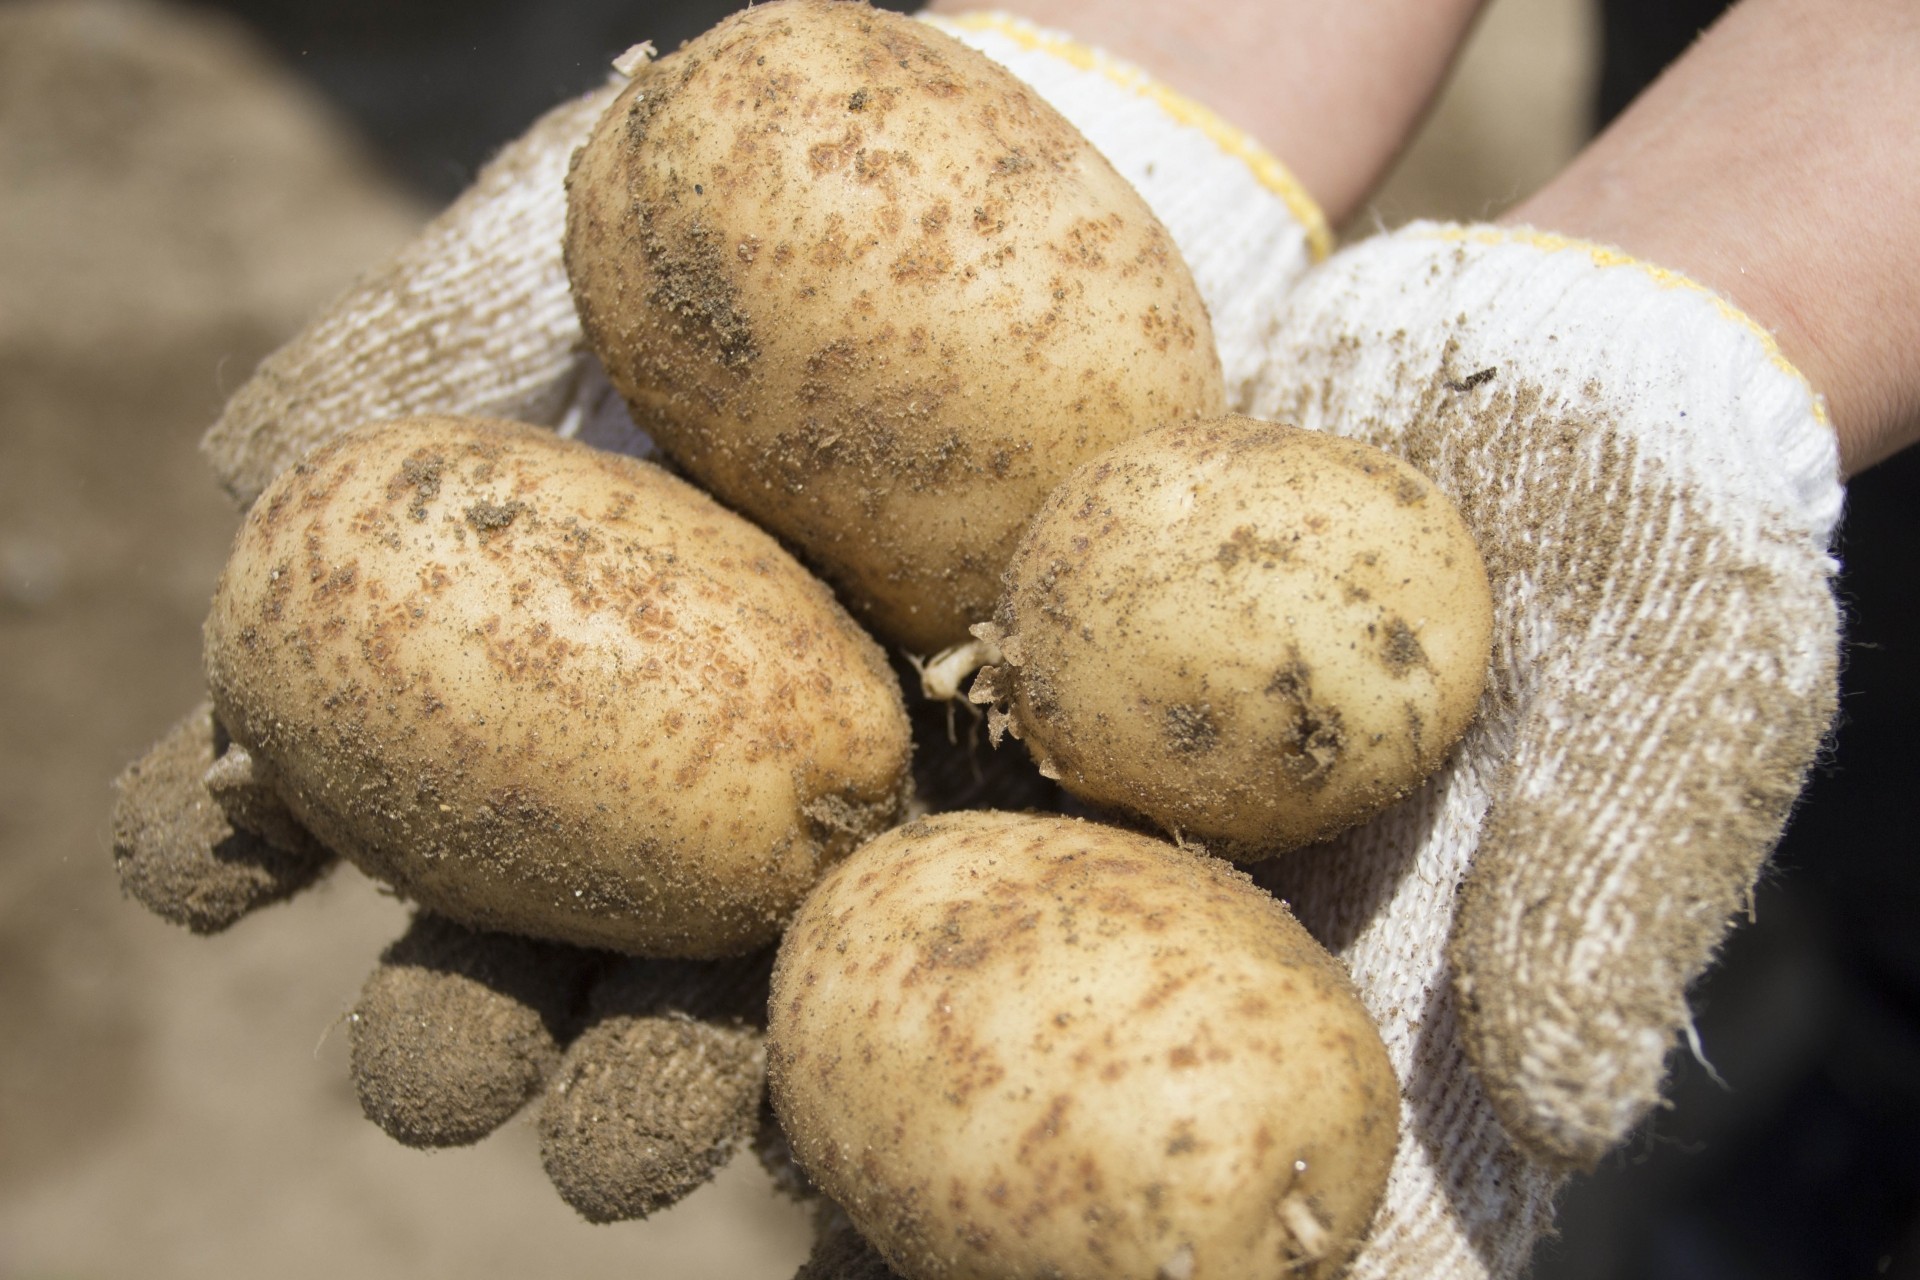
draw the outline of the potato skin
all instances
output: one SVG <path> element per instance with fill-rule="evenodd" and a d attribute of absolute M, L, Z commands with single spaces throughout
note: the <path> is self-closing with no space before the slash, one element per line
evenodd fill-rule
<path fill-rule="evenodd" d="M 1224 387 L 1204 305 L 1170 237 L 1131 188 L 1067 122 L 1003 68 L 921 22 L 841 0 L 777 0 L 744 10 L 636 75 L 577 157 L 570 178 L 566 257 L 584 330 L 641 425 L 708 490 L 802 550 L 878 634 L 923 654 L 966 639 L 967 626 L 991 617 L 1001 571 L 1028 516 L 1076 463 L 1149 426 L 1224 409 Z"/>
<path fill-rule="evenodd" d="M 1438 767 L 1471 720 L 1485 679 L 1492 637 L 1491 598 L 1485 569 L 1468 529 L 1442 493 L 1407 463 L 1358 442 L 1240 416 L 1171 426 L 1126 443 L 1085 465 L 1054 493 L 1032 523 L 1012 563 L 996 626 L 1006 663 L 982 673 L 975 700 L 998 700 L 1044 770 L 1081 798 L 1127 810 L 1234 859 L 1252 860 L 1330 836 L 1400 799 Z"/>
<path fill-rule="evenodd" d="M 1226 863 L 1130 832 L 1069 818 L 968 810 L 913 822 L 871 842 L 826 876 L 796 916 L 777 957 L 770 1014 L 769 1066 L 773 1100 L 800 1164 L 908 1280 L 1240 1279 L 1336 1275 L 1364 1236 L 1382 1195 L 1397 1141 L 1398 1088 L 1383 1045 L 1343 971 L 1271 897 Z"/>
<path fill-rule="evenodd" d="M 742 953 L 769 942 L 823 867 L 898 817 L 911 744 L 898 686 L 879 650 L 818 583 L 763 533 L 657 467 L 574 444 L 529 427 L 474 419 L 419 418 L 358 429 L 279 477 L 255 504 L 237 538 L 205 628 L 205 669 L 218 716 L 235 739 L 271 767 L 290 810 L 329 846 L 420 904 L 471 926 L 645 954 L 703 957 Z"/>

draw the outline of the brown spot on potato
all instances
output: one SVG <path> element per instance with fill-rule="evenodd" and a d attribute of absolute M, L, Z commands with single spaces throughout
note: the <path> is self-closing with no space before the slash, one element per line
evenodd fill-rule
<path fill-rule="evenodd" d="M 1220 731 L 1210 706 L 1181 704 L 1170 707 L 1165 711 L 1166 739 L 1169 746 L 1177 755 L 1192 755 L 1210 751 L 1218 743 Z"/>
<path fill-rule="evenodd" d="M 1073 1104 L 1073 1100 L 1070 1096 L 1062 1094 L 1051 1098 L 1043 1115 L 1019 1137 L 1018 1149 L 1023 1159 L 1030 1159 L 1034 1148 L 1058 1139 L 1066 1127 L 1066 1117 Z"/>
<path fill-rule="evenodd" d="M 1403 618 L 1393 615 L 1386 619 L 1383 627 L 1382 662 L 1393 677 L 1403 677 L 1413 668 L 1427 666 L 1427 657 L 1412 629 Z"/>
<path fill-rule="evenodd" d="M 814 177 L 818 178 L 845 167 L 859 150 L 865 135 L 857 125 L 848 125 L 838 138 L 820 142 L 811 146 L 808 151 L 808 161 Z"/>

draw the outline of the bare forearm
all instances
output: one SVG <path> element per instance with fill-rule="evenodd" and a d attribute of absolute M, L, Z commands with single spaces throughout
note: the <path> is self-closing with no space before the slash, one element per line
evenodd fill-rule
<path fill-rule="evenodd" d="M 1063 30 L 1135 63 L 1171 87 L 1204 103 L 1255 136 L 1294 173 L 1336 226 L 1354 211 L 1385 172 L 1427 110 L 1484 0 L 1371 0 L 1367 3 L 1328 4 L 1321 0 L 1230 0 L 1189 9 L 1133 0 L 931 0 L 930 10 L 949 13 L 992 7 Z"/>
<path fill-rule="evenodd" d="M 1743 0 L 1548 186 L 1504 219 L 1608 243 L 1688 274 L 1717 289 L 1774 332 L 1783 350 L 1827 396 L 1846 473 L 1856 472 L 1920 439 L 1920 129 L 1920 11 L 1905 0 Z"/>

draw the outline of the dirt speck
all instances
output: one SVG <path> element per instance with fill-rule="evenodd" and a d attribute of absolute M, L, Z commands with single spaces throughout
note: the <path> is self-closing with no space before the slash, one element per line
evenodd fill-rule
<path fill-rule="evenodd" d="M 508 528 L 525 508 L 525 504 L 517 502 L 497 503 L 481 499 L 469 506 L 464 514 L 467 524 L 484 537 Z"/>
<path fill-rule="evenodd" d="M 1212 750 L 1219 741 L 1220 731 L 1212 709 L 1208 705 L 1180 704 L 1168 708 L 1164 717 L 1166 739 L 1171 749 L 1178 755 L 1196 755 Z"/>
<path fill-rule="evenodd" d="M 1382 663 L 1393 677 L 1402 677 L 1414 668 L 1428 665 L 1427 656 L 1411 628 L 1403 618 L 1396 615 L 1387 618 L 1382 627 L 1383 635 L 1381 654 Z"/>
<path fill-rule="evenodd" d="M 401 468 L 388 488 L 389 500 L 400 497 L 411 489 L 412 495 L 407 509 L 410 517 L 416 521 L 425 521 L 428 513 L 427 506 L 439 495 L 445 462 L 438 454 L 421 454 L 403 460 Z"/>

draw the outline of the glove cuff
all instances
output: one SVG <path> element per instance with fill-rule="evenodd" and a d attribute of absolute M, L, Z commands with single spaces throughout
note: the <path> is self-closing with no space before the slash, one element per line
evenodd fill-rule
<path fill-rule="evenodd" d="M 1315 333 L 1316 315 L 1339 316 L 1348 333 L 1372 332 L 1382 340 L 1349 351 L 1350 381 L 1378 391 L 1375 405 L 1349 404 L 1346 412 L 1386 410 L 1407 379 L 1441 365 L 1449 372 L 1441 385 L 1460 395 L 1523 370 L 1581 413 L 1607 415 L 1636 440 L 1644 456 L 1660 460 L 1716 505 L 1724 526 L 1766 513 L 1825 551 L 1842 509 L 1837 444 L 1822 400 L 1760 324 L 1699 283 L 1611 248 L 1526 228 L 1421 222 L 1355 246 L 1315 271 L 1282 303 L 1281 335 Z M 1311 416 L 1301 372 L 1283 341 L 1255 400 L 1269 414 Z"/>
<path fill-rule="evenodd" d="M 1102 152 L 1166 226 L 1186 260 L 1207 305 L 1225 371 L 1229 404 L 1243 408 L 1246 389 L 1264 357 L 1263 301 L 1284 291 L 1309 265 L 1328 256 L 1333 240 L 1322 211 L 1287 169 L 1248 135 L 1201 105 L 1156 82 L 1142 70 L 1064 35 L 998 12 L 975 12 L 951 17 L 921 14 L 922 20 L 1000 63 L 1036 90 Z"/>

